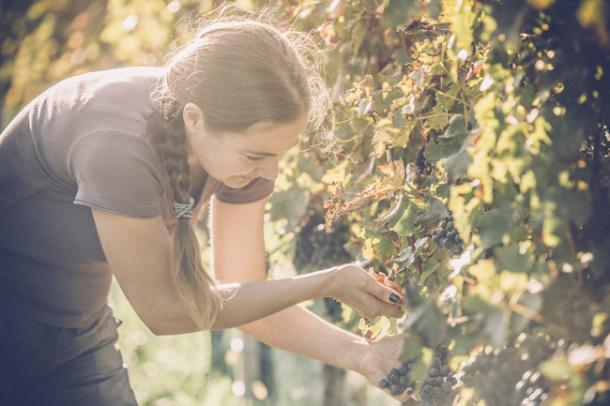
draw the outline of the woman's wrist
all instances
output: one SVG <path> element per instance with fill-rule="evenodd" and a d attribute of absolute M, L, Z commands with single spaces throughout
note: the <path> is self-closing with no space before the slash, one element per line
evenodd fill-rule
<path fill-rule="evenodd" d="M 336 297 L 338 289 L 338 279 L 339 267 L 335 266 L 330 268 L 316 272 L 319 273 L 322 279 L 322 283 L 320 291 L 320 297 Z"/>
<path fill-rule="evenodd" d="M 368 342 L 365 338 L 354 334 L 353 339 L 345 349 L 344 353 L 346 356 L 346 362 L 344 368 L 361 374 L 363 373 L 363 367 L 369 357 L 370 344 Z"/>

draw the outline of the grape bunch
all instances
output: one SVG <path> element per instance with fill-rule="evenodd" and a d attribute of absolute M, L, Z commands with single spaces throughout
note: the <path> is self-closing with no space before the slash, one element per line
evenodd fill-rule
<path fill-rule="evenodd" d="M 420 392 L 420 396 L 422 400 L 422 406 L 438 406 L 451 405 L 455 396 L 455 392 L 453 388 L 457 383 L 457 379 L 452 376 L 452 372 L 448 365 L 448 349 L 442 346 L 438 346 L 435 351 L 435 355 L 433 359 L 427 376 L 423 382 Z"/>
<path fill-rule="evenodd" d="M 592 304 L 590 300 L 585 293 L 577 288 L 574 288 L 567 282 L 562 281 L 555 284 L 558 289 L 549 289 L 543 293 L 543 297 L 546 301 L 543 310 L 546 317 L 553 322 L 565 328 L 568 332 L 569 338 L 578 342 L 583 342 L 587 340 L 589 336 L 593 319 Z M 564 286 L 559 285 L 560 283 Z"/>
<path fill-rule="evenodd" d="M 398 368 L 392 368 L 388 375 L 379 381 L 378 386 L 382 389 L 387 389 L 393 397 L 399 395 L 406 391 L 411 392 L 413 391 L 413 385 L 409 380 L 408 375 L 412 368 L 415 361 L 414 359 L 407 359 L 402 362 Z"/>
<path fill-rule="evenodd" d="M 506 347 L 501 349 L 497 349 L 489 353 L 480 353 L 470 360 L 463 368 L 465 374 L 462 378 L 463 383 L 468 387 L 472 387 L 476 390 L 478 397 L 484 400 L 486 404 L 501 406 L 508 406 L 516 384 L 528 367 L 525 361 L 521 359 L 520 352 L 516 349 L 512 347 Z"/>
<path fill-rule="evenodd" d="M 515 390 L 513 394 L 511 406 L 538 406 L 548 399 L 548 392 L 550 388 L 548 382 L 544 379 L 540 373 L 534 370 L 527 370 L 522 376 L 515 386 Z"/>
<path fill-rule="evenodd" d="M 565 345 L 565 341 L 561 341 L 558 343 L 550 343 L 547 338 L 539 337 L 525 333 L 521 333 L 517 338 L 516 343 L 516 347 L 518 347 L 521 352 L 521 358 L 527 361 L 527 363 L 531 368 L 536 366 L 549 357 L 557 346 Z"/>
<path fill-rule="evenodd" d="M 293 262 L 297 269 L 301 270 L 309 266 L 319 269 L 346 263 L 352 261 L 352 257 L 343 246 L 348 241 L 348 229 L 346 225 L 340 225 L 329 232 L 326 231 L 324 225 L 324 217 L 322 212 L 310 209 L 306 223 L 302 226 L 296 236 L 295 247 L 295 252 Z"/>
<path fill-rule="evenodd" d="M 440 221 L 440 227 L 432 231 L 432 240 L 438 245 L 444 248 L 455 256 L 463 251 L 463 241 L 454 226 L 454 222 L 451 213 L 449 216 Z"/>
<path fill-rule="evenodd" d="M 474 388 L 479 398 L 484 400 L 486 404 L 498 406 L 515 406 L 536 405 L 540 403 L 516 403 L 514 395 L 519 388 L 528 385 L 542 385 L 538 378 L 539 374 L 534 376 L 534 382 L 529 382 L 535 368 L 553 352 L 552 346 L 544 338 L 531 336 L 524 333 L 517 338 L 515 346 L 508 346 L 500 349 L 496 349 L 492 352 L 480 353 L 470 359 L 462 368 L 464 375 L 461 379 L 465 386 Z M 541 386 L 531 390 L 523 389 L 528 397 L 536 390 L 536 399 L 540 399 L 546 389 Z M 525 377 L 526 382 L 520 385 L 519 384 Z M 525 397 L 520 401 L 526 401 Z M 525 373 L 530 370 L 530 374 Z"/>
<path fill-rule="evenodd" d="M 429 176 L 432 172 L 432 167 L 426 159 L 424 155 L 424 148 L 421 148 L 418 152 L 415 162 L 415 175 L 418 179 L 423 176 Z"/>

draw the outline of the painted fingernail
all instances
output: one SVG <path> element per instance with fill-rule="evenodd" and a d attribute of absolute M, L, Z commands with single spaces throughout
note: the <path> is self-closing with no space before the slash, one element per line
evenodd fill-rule
<path fill-rule="evenodd" d="M 399 296 L 394 293 L 392 293 L 391 295 L 390 293 L 389 300 L 393 303 L 398 303 L 400 300 Z"/>

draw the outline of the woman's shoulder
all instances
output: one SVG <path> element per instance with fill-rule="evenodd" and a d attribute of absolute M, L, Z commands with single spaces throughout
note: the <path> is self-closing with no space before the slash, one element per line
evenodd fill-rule
<path fill-rule="evenodd" d="M 32 133 L 40 135 L 42 139 L 55 138 L 43 136 L 51 134 L 64 134 L 63 137 L 77 139 L 89 133 L 103 131 L 116 133 L 120 132 L 143 135 L 147 119 L 154 110 L 150 95 L 154 86 L 163 73 L 163 68 L 149 67 L 129 67 L 102 70 L 83 73 L 66 79 L 58 83 L 39 96 L 30 107 L 29 112 Z"/>
<path fill-rule="evenodd" d="M 69 111 L 80 111 L 91 109 L 103 113 L 104 111 L 129 113 L 139 109 L 150 110 L 152 104 L 150 98 L 151 91 L 159 79 L 163 75 L 164 69 L 155 67 L 125 67 L 88 72 L 67 78 L 51 88 L 47 95 L 53 102 Z"/>
<path fill-rule="evenodd" d="M 156 155 L 146 133 L 147 119 L 153 111 L 153 106 L 150 100 L 150 91 L 161 74 L 161 70 L 157 68 L 135 67 L 111 69 L 89 72 L 73 76 L 58 83 L 40 96 L 27 107 L 22 121 L 27 127 L 37 151 L 50 172 L 69 182 L 73 182 L 75 168 L 72 161 L 78 155 L 85 155 L 87 151 L 105 158 L 110 166 L 126 154 L 126 158 L 136 156 L 149 165 L 158 166 Z"/>

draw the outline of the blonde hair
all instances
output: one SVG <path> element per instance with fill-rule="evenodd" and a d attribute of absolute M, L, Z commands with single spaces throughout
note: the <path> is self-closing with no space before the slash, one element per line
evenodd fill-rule
<path fill-rule="evenodd" d="M 182 115 L 183 108 L 187 102 L 195 103 L 202 111 L 206 128 L 210 132 L 222 131 L 241 132 L 257 123 L 290 123 L 304 113 L 308 115 L 306 137 L 311 141 L 324 143 L 335 123 L 330 97 L 320 71 L 322 65 L 319 50 L 309 35 L 262 21 L 261 16 L 221 16 L 201 27 L 194 39 L 173 56 L 167 65 L 167 70 L 151 94 L 157 105 L 157 111 L 148 118 L 148 129 L 167 172 L 173 200 L 182 204 L 189 202 L 190 176 L 187 160 L 186 137 Z M 207 329 L 212 325 L 222 304 L 222 299 L 215 288 L 213 281 L 204 270 L 196 236 L 188 220 L 179 219 L 174 234 L 174 282 L 182 299 L 200 328 Z"/>

